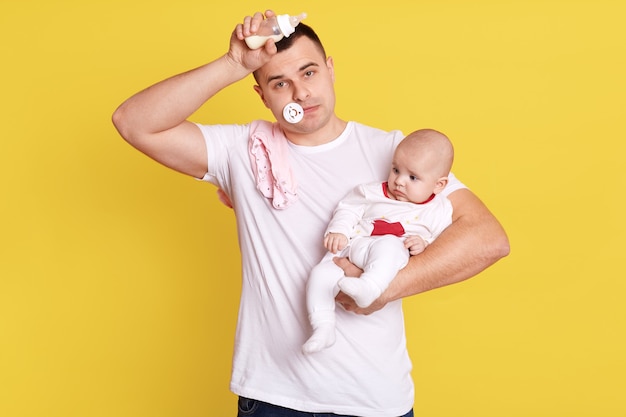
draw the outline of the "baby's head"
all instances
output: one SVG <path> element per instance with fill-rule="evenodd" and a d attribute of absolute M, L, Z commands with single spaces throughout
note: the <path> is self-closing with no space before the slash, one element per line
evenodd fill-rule
<path fill-rule="evenodd" d="M 397 200 L 418 203 L 426 202 L 433 194 L 441 192 L 447 184 L 449 173 L 453 163 L 454 153 L 452 143 L 443 133 L 430 129 L 422 129 L 413 132 L 403 139 L 395 151 L 388 181 L 388 189 L 391 197 Z"/>

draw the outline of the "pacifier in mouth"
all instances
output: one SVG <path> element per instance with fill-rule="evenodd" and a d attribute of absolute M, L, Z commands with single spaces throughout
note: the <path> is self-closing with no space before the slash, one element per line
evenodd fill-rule
<path fill-rule="evenodd" d="M 303 108 L 298 104 L 294 102 L 291 102 L 286 105 L 283 110 L 283 116 L 286 121 L 293 124 L 300 122 L 303 118 L 304 114 Z"/>

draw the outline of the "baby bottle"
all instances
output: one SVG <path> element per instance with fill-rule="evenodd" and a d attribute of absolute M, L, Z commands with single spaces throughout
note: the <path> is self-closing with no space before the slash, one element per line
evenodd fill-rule
<path fill-rule="evenodd" d="M 306 13 L 302 13 L 296 16 L 291 16 L 287 14 L 279 15 L 266 19 L 261 23 L 258 30 L 255 34 L 245 38 L 246 43 L 250 49 L 257 49 L 263 46 L 269 38 L 277 42 L 284 37 L 287 37 L 295 31 L 295 27 L 306 17 Z"/>

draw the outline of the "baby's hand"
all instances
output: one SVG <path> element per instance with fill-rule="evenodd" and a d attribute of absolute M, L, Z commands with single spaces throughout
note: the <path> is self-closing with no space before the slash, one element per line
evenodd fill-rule
<path fill-rule="evenodd" d="M 338 233 L 328 233 L 324 238 L 324 245 L 327 250 L 334 254 L 344 249 L 348 243 L 348 239 L 345 235 Z"/>
<path fill-rule="evenodd" d="M 424 251 L 428 243 L 418 235 L 413 236 L 408 236 L 405 240 L 404 245 L 409 251 L 410 255 L 416 255 Z"/>

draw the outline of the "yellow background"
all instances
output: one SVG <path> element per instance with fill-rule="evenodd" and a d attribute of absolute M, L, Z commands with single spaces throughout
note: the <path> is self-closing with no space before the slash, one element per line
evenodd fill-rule
<path fill-rule="evenodd" d="M 164 0 L 4 1 L 0 6 L 0 118 L 0 417 L 95 417 L 235 416 L 236 397 L 227 390 L 239 293 L 238 252 L 232 213 L 217 202 L 213 187 L 164 169 L 124 144 L 109 121 L 113 111 L 125 98 L 154 82 L 202 64 L 225 52 L 231 30 L 245 15 L 270 7 L 281 13 L 309 12 L 307 22 L 316 28 L 336 66 L 339 116 L 387 129 L 438 128 L 453 139 L 457 154 L 454 172 L 484 200 L 504 225 L 511 239 L 512 254 L 473 280 L 411 298 L 404 303 L 417 392 L 415 409 L 418 416 L 538 417 L 625 416 L 626 361 L 623 204 L 626 127 L 626 7 L 623 1 L 600 0 L 474 1 L 446 0 L 378 2 L 336 1 L 252 1 Z M 253 92 L 251 77 L 220 93 L 193 117 L 203 122 L 239 123 L 271 116 Z"/>

